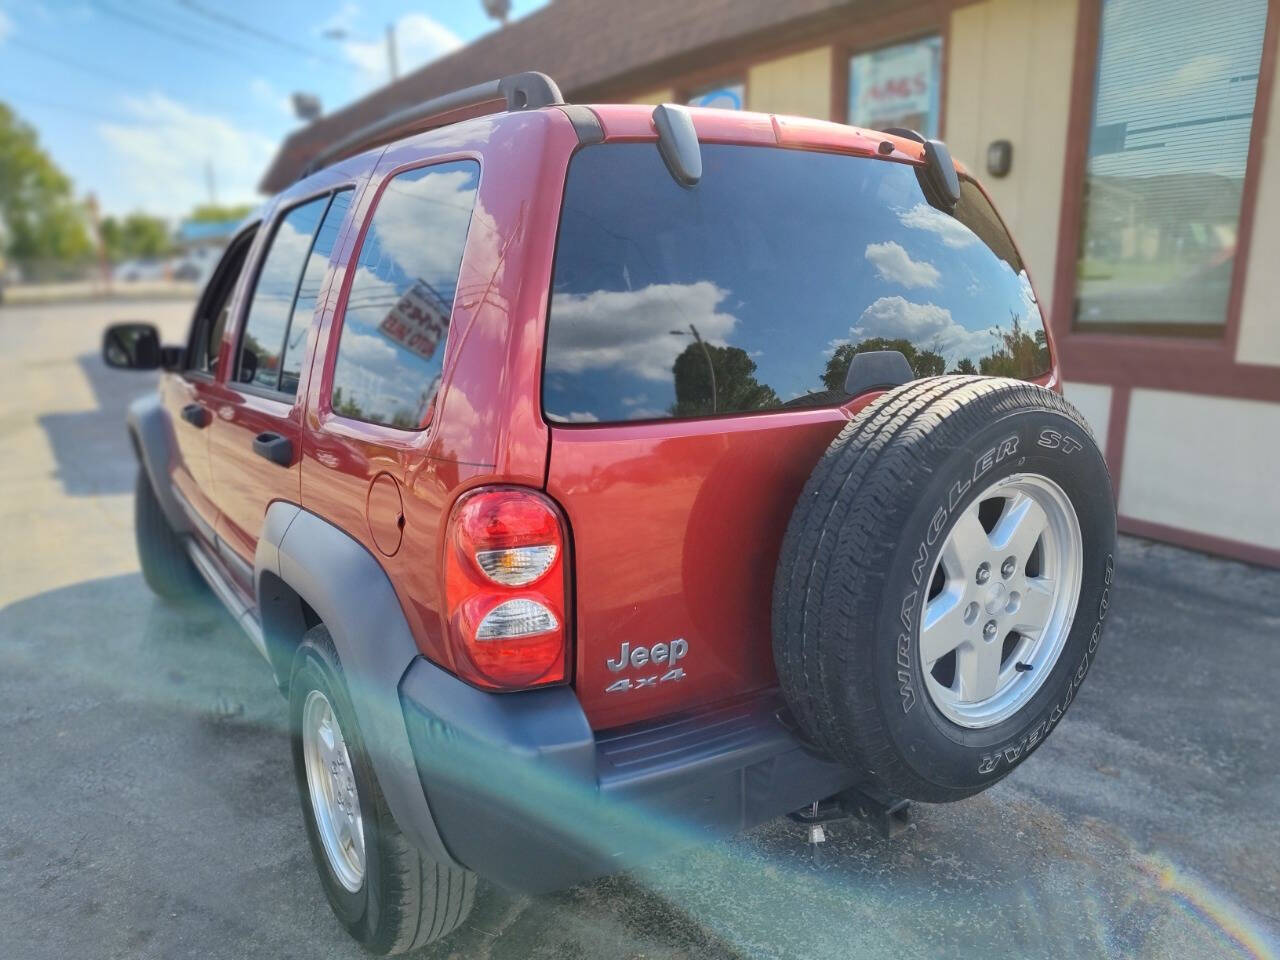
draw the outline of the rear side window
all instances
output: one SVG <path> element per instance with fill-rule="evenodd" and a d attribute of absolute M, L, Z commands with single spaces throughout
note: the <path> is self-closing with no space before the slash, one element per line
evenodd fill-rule
<path fill-rule="evenodd" d="M 989 203 L 975 185 L 966 181 L 954 216 L 928 205 L 912 166 L 883 160 L 760 147 L 703 144 L 704 175 L 697 187 L 683 188 L 672 179 L 653 143 L 597 145 L 578 152 L 570 166 L 556 255 L 543 390 L 546 416 L 558 422 L 599 422 L 701 416 L 844 402 L 844 379 L 853 355 L 864 350 L 900 350 L 920 377 L 954 371 L 1030 378 L 1049 369 L 1042 317 L 1022 263 Z"/>
<path fill-rule="evenodd" d="M 331 403 L 334 411 L 346 417 L 408 429 L 419 429 L 426 425 L 438 387 L 449 323 L 479 176 L 479 166 L 471 160 L 414 169 L 395 177 L 383 192 L 363 242 L 347 300 L 334 373 Z"/>
<path fill-rule="evenodd" d="M 351 200 L 351 188 L 313 199 L 292 209 L 280 220 L 259 272 L 241 338 L 236 380 L 293 396 L 297 390 L 306 336 L 337 236 Z"/>

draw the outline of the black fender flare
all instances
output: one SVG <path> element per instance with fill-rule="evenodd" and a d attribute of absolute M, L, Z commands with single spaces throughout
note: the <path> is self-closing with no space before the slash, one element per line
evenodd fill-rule
<path fill-rule="evenodd" d="M 167 416 L 158 393 L 150 393 L 139 397 L 130 403 L 126 415 L 126 425 L 135 453 L 147 475 L 165 518 L 173 530 L 181 535 L 193 533 L 191 520 L 174 493 L 169 477 L 169 467 L 173 461 L 176 444 L 172 424 Z"/>
<path fill-rule="evenodd" d="M 378 781 L 394 818 L 404 833 L 426 854 L 440 862 L 459 866 L 440 837 L 417 771 L 399 695 L 399 682 L 420 653 L 386 572 L 366 548 L 344 531 L 298 505 L 280 501 L 269 506 L 256 552 L 254 576 L 268 649 L 273 649 L 270 608 L 271 577 L 276 577 L 311 607 L 329 630 L 341 663 L 356 716 Z M 278 663 L 272 654 L 276 676 L 288 677 L 288 664 Z"/>

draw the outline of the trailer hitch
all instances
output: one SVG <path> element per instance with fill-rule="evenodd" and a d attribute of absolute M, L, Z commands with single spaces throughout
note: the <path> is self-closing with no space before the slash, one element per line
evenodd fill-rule
<path fill-rule="evenodd" d="M 909 800 L 887 796 L 870 787 L 854 787 L 787 814 L 791 819 L 808 827 L 810 844 L 825 842 L 824 824 L 837 820 L 855 818 L 862 820 L 887 839 L 897 836 L 911 825 Z"/>

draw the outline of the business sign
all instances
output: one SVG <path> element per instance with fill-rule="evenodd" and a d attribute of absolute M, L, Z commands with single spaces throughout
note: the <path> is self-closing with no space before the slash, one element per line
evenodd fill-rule
<path fill-rule="evenodd" d="M 430 359 L 446 335 L 449 319 L 449 308 L 429 284 L 418 278 L 385 316 L 378 328 L 382 334 L 403 348 L 424 359 Z"/>
<path fill-rule="evenodd" d="M 938 135 L 940 55 L 942 38 L 936 36 L 856 55 L 850 59 L 849 124 L 883 130 L 888 127 L 906 127 L 931 138 Z"/>
<path fill-rule="evenodd" d="M 690 98 L 688 105 L 692 106 L 736 110 L 743 110 L 745 89 L 742 83 L 728 84 L 705 90 Z"/>

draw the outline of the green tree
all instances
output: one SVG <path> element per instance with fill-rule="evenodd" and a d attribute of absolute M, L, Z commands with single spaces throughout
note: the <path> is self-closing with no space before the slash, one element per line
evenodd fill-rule
<path fill-rule="evenodd" d="M 907 339 L 899 338 L 873 337 L 855 344 L 847 342 L 840 344 L 828 361 L 821 379 L 828 390 L 842 392 L 853 356 L 861 352 L 890 350 L 901 352 L 917 377 L 940 375 L 945 371 L 945 361 L 939 352 L 919 349 Z"/>
<path fill-rule="evenodd" d="M 243 220 L 252 212 L 253 207 L 247 204 L 231 206 L 208 204 L 204 204 L 196 207 L 187 219 L 194 222 L 218 222 Z"/>
<path fill-rule="evenodd" d="M 950 373 L 955 374 L 976 375 L 979 371 L 971 359 L 965 356 L 958 361 Z"/>
<path fill-rule="evenodd" d="M 9 254 L 16 258 L 76 259 L 89 255 L 91 248 L 83 211 L 74 201 L 71 182 L 58 168 L 40 146 L 34 128 L 20 120 L 6 104 L 0 102 L 0 217 L 4 223 Z"/>
<path fill-rule="evenodd" d="M 1006 332 L 992 331 L 998 335 L 1001 344 L 987 356 L 979 359 L 979 367 L 982 375 L 1027 378 L 1043 372 L 1048 368 L 1048 352 L 1044 330 L 1037 330 L 1033 336 L 1024 331 L 1020 315 L 1011 311 L 1011 328 Z"/>
<path fill-rule="evenodd" d="M 673 365 L 676 400 L 671 412 L 675 416 L 695 416 L 721 412 L 761 409 L 780 405 L 779 399 L 773 388 L 758 382 L 755 376 L 757 365 L 742 348 L 715 346 L 704 342 L 689 344 L 676 359 Z M 712 369 L 715 381 L 715 402 L 712 401 Z"/>
<path fill-rule="evenodd" d="M 171 251 L 173 246 L 167 223 L 163 219 L 140 213 L 132 213 L 121 219 L 110 216 L 103 218 L 99 227 L 102 242 L 109 258 L 113 260 L 122 260 L 137 257 L 152 257 L 161 256 Z"/>

